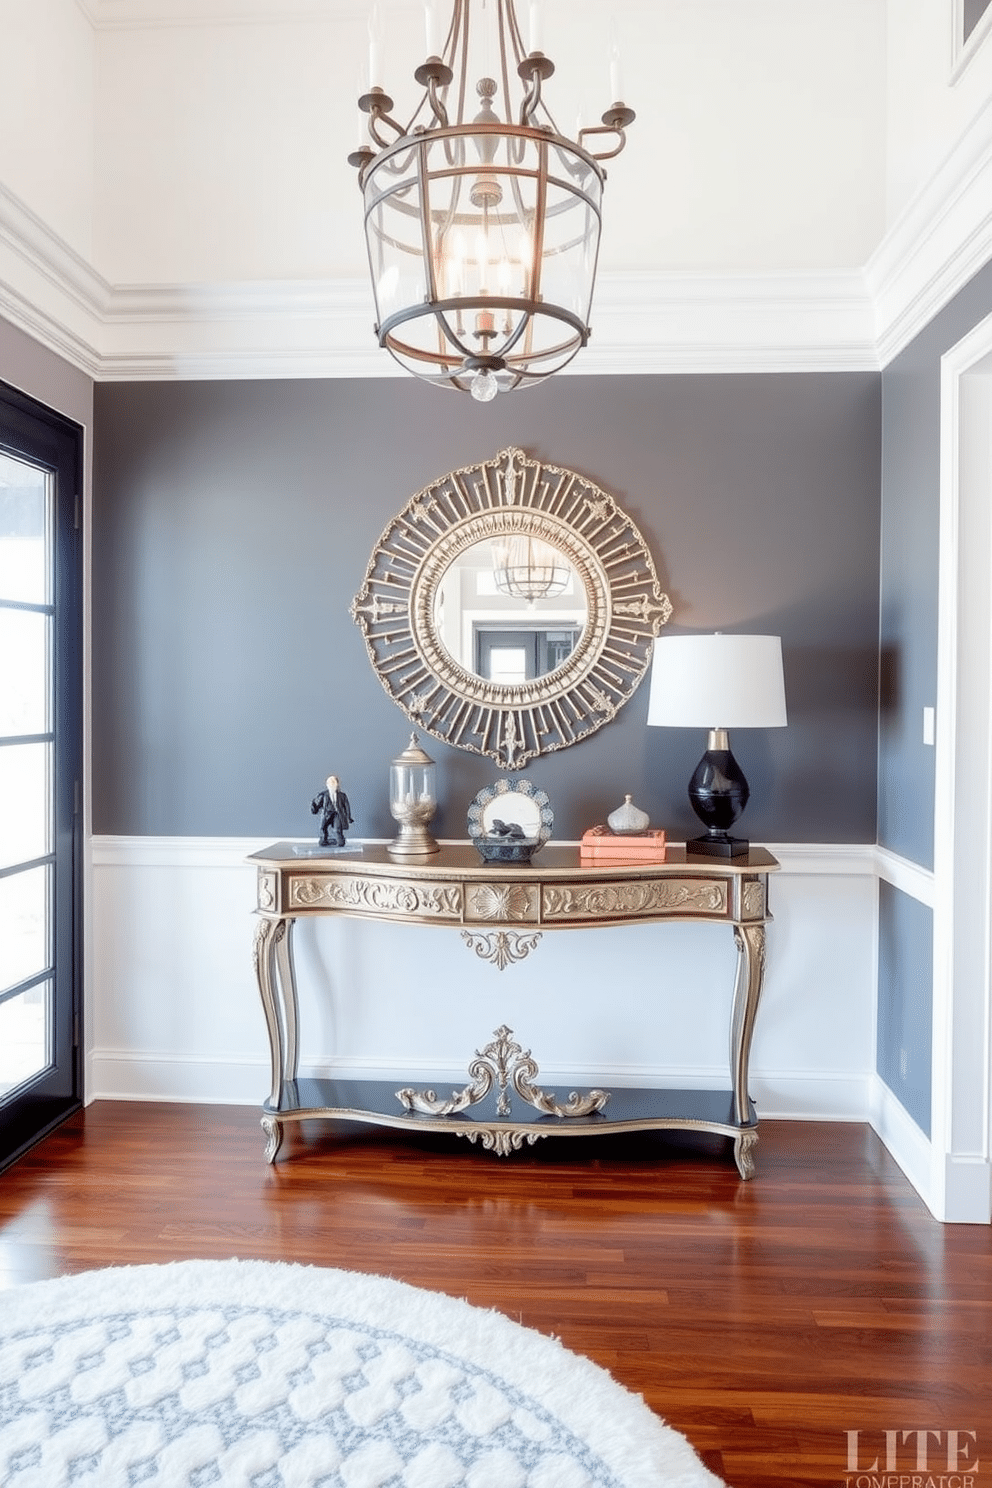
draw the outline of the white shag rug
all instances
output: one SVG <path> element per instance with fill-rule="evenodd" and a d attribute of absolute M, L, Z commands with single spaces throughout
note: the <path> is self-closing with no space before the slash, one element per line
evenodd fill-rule
<path fill-rule="evenodd" d="M 327 1269 L 251 1261 L 195 1261 L 90 1272 L 0 1292 L 0 1484 L 8 1488 L 306 1488 L 710 1488 L 721 1481 L 703 1467 L 687 1441 L 596 1365 L 495 1312 L 385 1278 Z"/>

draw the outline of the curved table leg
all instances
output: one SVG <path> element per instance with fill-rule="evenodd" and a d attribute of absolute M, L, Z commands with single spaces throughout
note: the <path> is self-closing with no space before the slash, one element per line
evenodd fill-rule
<path fill-rule="evenodd" d="M 284 1077 L 284 1047 L 282 1025 L 278 1003 L 278 987 L 274 964 L 274 949 L 277 938 L 281 939 L 285 932 L 284 921 L 261 917 L 257 923 L 253 949 L 255 971 L 269 1038 L 271 1062 L 271 1078 L 270 1103 L 277 1109 L 281 1101 Z"/>
<path fill-rule="evenodd" d="M 752 1129 L 738 1135 L 734 1140 L 734 1158 L 742 1179 L 747 1180 L 753 1177 L 756 1172 L 753 1149 L 757 1146 L 758 1134 L 756 1130 Z"/>
<path fill-rule="evenodd" d="M 298 1031 L 299 1023 L 298 1001 L 293 953 L 293 932 L 296 919 L 290 918 L 281 922 L 285 927 L 285 933 L 275 939 L 275 954 L 278 983 L 279 1003 L 284 1035 L 283 1067 L 285 1080 L 295 1081 L 298 1075 L 299 1049 Z"/>
<path fill-rule="evenodd" d="M 731 1024 L 730 1061 L 735 1120 L 742 1126 L 749 1126 L 751 1120 L 749 1100 L 749 1061 L 754 1025 L 761 993 L 765 960 L 766 931 L 764 924 L 737 924 L 734 928 L 738 959 Z M 749 1178 L 755 1173 L 752 1151 L 758 1136 L 752 1129 L 735 1138 L 735 1159 L 742 1177 Z"/>
<path fill-rule="evenodd" d="M 261 1125 L 266 1136 L 265 1158 L 268 1163 L 274 1163 L 282 1142 L 284 1130 L 284 1124 L 274 1115 L 267 1113 L 261 1117 Z"/>

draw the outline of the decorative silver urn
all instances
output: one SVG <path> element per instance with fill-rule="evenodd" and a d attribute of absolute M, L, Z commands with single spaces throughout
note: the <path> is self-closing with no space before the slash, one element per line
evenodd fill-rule
<path fill-rule="evenodd" d="M 406 748 L 390 765 L 390 813 L 400 826 L 399 835 L 388 845 L 389 856 L 402 858 L 427 855 L 438 852 L 440 847 L 427 828 L 437 809 L 435 763 L 420 746 L 418 736 L 414 731 Z"/>
<path fill-rule="evenodd" d="M 616 835 L 641 835 L 649 829 L 650 819 L 648 814 L 633 804 L 631 794 L 626 794 L 623 804 L 608 816 L 607 823 L 612 833 Z"/>

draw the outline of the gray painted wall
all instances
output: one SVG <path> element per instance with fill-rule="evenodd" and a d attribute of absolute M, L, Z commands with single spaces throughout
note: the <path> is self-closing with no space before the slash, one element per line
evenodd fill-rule
<path fill-rule="evenodd" d="M 934 844 L 934 750 L 922 742 L 922 709 L 935 703 L 937 672 L 940 438 L 940 357 L 992 312 L 992 264 L 978 274 L 883 373 L 882 550 L 880 594 L 881 705 L 880 709 L 878 843 L 926 868 L 932 868 Z M 929 1133 L 932 1018 L 932 910 L 883 883 L 879 911 L 879 989 L 877 1071 L 925 1132 Z"/>
<path fill-rule="evenodd" d="M 516 443 L 543 459 L 576 468 L 613 493 L 640 525 L 675 607 L 678 628 L 762 630 L 784 636 L 790 727 L 737 734 L 733 744 L 753 787 L 745 822 L 755 840 L 869 842 L 875 837 L 880 433 L 879 377 L 869 374 L 791 376 L 564 378 L 484 407 L 408 380 L 102 384 L 96 388 L 94 555 L 94 831 L 107 834 L 312 835 L 309 800 L 330 769 L 339 773 L 356 809 L 355 835 L 390 836 L 386 767 L 410 734 L 406 719 L 380 688 L 348 612 L 375 539 L 393 514 L 430 479 Z M 676 837 L 697 830 L 684 789 L 705 742 L 701 733 L 646 728 L 646 685 L 613 723 L 580 746 L 529 766 L 526 773 L 552 797 L 558 836 L 575 837 L 620 802 L 626 790 Z M 438 836 L 464 836 L 466 808 L 478 789 L 501 773 L 494 764 L 427 739 L 439 766 Z"/>
<path fill-rule="evenodd" d="M 83 426 L 88 432 L 92 424 L 93 410 L 93 383 L 91 379 L 0 317 L 0 380 L 8 383 Z"/>
<path fill-rule="evenodd" d="M 931 1129 L 932 1001 L 933 967 L 933 917 L 930 909 L 884 881 L 879 884 L 879 962 L 877 1036 L 877 1072 L 928 1137 Z"/>
<path fill-rule="evenodd" d="M 933 867 L 934 815 L 934 749 L 923 744 L 922 709 L 936 702 L 940 437 L 940 357 L 992 311 L 992 264 L 982 270 L 883 373 L 882 540 L 881 582 L 881 682 L 878 841 L 883 846 L 927 868 Z"/>

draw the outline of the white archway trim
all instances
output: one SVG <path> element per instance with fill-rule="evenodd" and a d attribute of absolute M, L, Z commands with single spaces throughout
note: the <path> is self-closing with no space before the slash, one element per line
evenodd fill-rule
<path fill-rule="evenodd" d="M 925 1196 L 936 1217 L 950 1221 L 988 1223 L 992 1217 L 992 957 L 992 606 L 989 595 L 992 566 L 992 315 L 943 356 L 941 364 L 941 448 L 934 895 L 933 1083 L 930 1190 Z"/>

